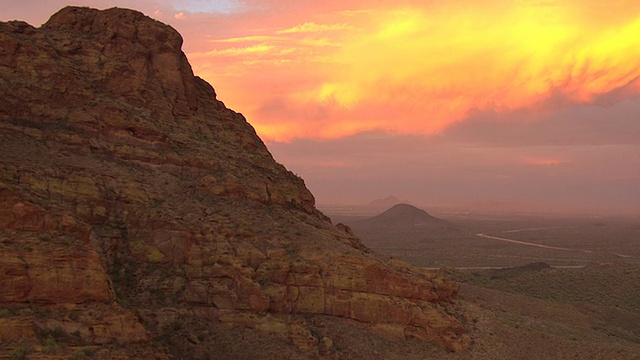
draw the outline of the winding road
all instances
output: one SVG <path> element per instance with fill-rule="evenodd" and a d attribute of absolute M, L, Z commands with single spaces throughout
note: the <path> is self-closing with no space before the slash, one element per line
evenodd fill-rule
<path fill-rule="evenodd" d="M 483 233 L 479 233 L 474 235 L 490 239 L 506 242 L 529 246 L 541 248 L 557 250 L 588 253 L 593 253 L 593 251 L 581 249 L 570 248 L 560 247 L 545 245 L 534 243 L 511 239 L 505 238 L 489 235 Z"/>

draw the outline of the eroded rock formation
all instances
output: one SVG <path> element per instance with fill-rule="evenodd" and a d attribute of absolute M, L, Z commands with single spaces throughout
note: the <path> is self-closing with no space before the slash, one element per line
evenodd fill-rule
<path fill-rule="evenodd" d="M 66 355 L 86 345 L 103 358 L 122 356 L 149 358 L 168 356 L 205 357 L 207 351 L 227 351 L 215 333 L 241 328 L 288 342 L 300 356 L 340 357 L 328 329 L 326 335 L 310 332 L 308 316 L 318 315 L 354 319 L 393 336 L 418 338 L 460 352 L 471 343 L 461 323 L 453 315 L 457 285 L 444 278 L 368 252 L 347 229 L 333 226 L 314 206 L 314 199 L 302 180 L 277 163 L 243 116 L 225 107 L 208 83 L 194 75 L 181 48 L 182 39 L 175 30 L 135 11 L 114 8 L 108 10 L 68 7 L 57 13 L 39 29 L 22 22 L 0 23 L 0 304 L 0 337 L 6 354 L 23 346 L 34 352 L 48 352 L 41 343 L 52 336 L 61 347 L 53 350 Z"/>

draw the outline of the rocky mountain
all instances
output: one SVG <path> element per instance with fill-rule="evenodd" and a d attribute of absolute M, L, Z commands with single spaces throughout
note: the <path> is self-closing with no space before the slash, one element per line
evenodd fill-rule
<path fill-rule="evenodd" d="M 446 238 L 457 239 L 463 237 L 463 231 L 448 221 L 434 217 L 424 210 L 408 204 L 397 204 L 376 216 L 361 220 L 347 222 L 355 235 L 362 239 L 365 245 L 374 249 L 417 249 L 429 242 Z"/>
<path fill-rule="evenodd" d="M 214 88 L 194 74 L 181 48 L 182 37 L 172 28 L 135 11 L 115 8 L 102 11 L 68 6 L 57 13 L 39 29 L 20 21 L 0 23 L 0 308 L 0 358 L 195 359 L 220 358 L 370 358 L 372 353 L 360 353 L 352 342 L 381 336 L 398 342 L 418 340 L 458 352 L 466 350 L 471 343 L 455 301 L 459 285 L 444 277 L 372 253 L 344 226 L 335 226 L 315 208 L 313 197 L 302 180 L 277 163 L 245 118 L 217 100 Z M 346 335 L 348 329 L 358 329 L 358 340 Z"/>
<path fill-rule="evenodd" d="M 406 200 L 402 200 L 398 198 L 395 196 L 386 196 L 388 197 L 373 200 L 368 203 L 367 207 L 378 209 L 382 209 L 383 210 L 399 204 L 406 204 L 410 203 Z"/>
<path fill-rule="evenodd" d="M 364 224 L 377 225 L 387 227 L 391 226 L 394 227 L 426 227 L 434 225 L 441 225 L 454 227 L 454 225 L 445 220 L 439 219 L 431 215 L 424 210 L 408 204 L 401 203 L 393 206 L 375 217 L 361 221 Z"/>

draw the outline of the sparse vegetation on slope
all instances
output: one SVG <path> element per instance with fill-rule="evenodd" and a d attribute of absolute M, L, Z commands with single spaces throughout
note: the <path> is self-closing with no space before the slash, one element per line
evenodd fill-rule
<path fill-rule="evenodd" d="M 427 230 L 416 233 L 415 229 L 397 226 L 375 239 L 377 244 L 390 244 L 401 242 L 405 248 L 399 249 L 384 245 L 379 250 L 393 256 L 427 267 L 437 267 L 462 283 L 461 295 L 464 299 L 466 322 L 474 339 L 474 347 L 463 357 L 470 359 L 562 359 L 566 358 L 605 359 L 640 359 L 640 278 L 638 222 L 631 219 L 601 219 L 595 224 L 591 219 L 569 218 L 467 219 L 454 221 L 463 230 L 461 237 L 442 240 L 437 231 L 432 233 Z M 550 246 L 550 248 L 541 248 L 475 236 L 476 232 L 494 234 L 498 237 Z M 400 240 L 405 238 L 423 239 L 412 243 Z M 364 243 L 368 233 L 360 230 Z M 449 359 L 445 354 L 437 358 Z"/>
<path fill-rule="evenodd" d="M 327 329 L 312 328 L 312 316 L 363 323 L 366 337 L 375 329 L 400 337 L 396 340 L 414 339 L 458 353 L 470 347 L 470 338 L 456 311 L 457 284 L 449 279 L 369 252 L 345 227 L 336 227 L 314 207 L 314 199 L 302 180 L 275 161 L 248 121 L 218 100 L 212 87 L 194 74 L 181 48 L 182 38 L 175 30 L 133 10 L 68 7 L 55 14 L 40 29 L 18 21 L 0 24 L 0 231 L 0 306 L 9 312 L 0 319 L 0 357 L 9 354 L 17 346 L 27 346 L 40 356 L 81 357 L 78 347 L 93 347 L 95 358 L 186 359 L 231 358 L 257 358 L 264 354 L 289 355 L 294 358 L 336 358 L 352 344 Z M 249 339 L 231 341 L 235 335 Z"/>

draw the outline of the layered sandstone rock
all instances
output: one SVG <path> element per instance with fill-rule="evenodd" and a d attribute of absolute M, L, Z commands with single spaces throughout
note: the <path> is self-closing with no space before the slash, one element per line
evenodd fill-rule
<path fill-rule="evenodd" d="M 223 106 L 210 85 L 194 75 L 181 49 L 181 36 L 174 30 L 135 11 L 120 9 L 98 10 L 72 7 L 63 9 L 39 29 L 22 22 L 0 23 L 0 247 L 0 304 L 12 315 L 0 323 L 0 335 L 10 326 L 23 336 L 41 340 L 43 318 L 36 320 L 23 306 L 55 308 L 57 315 L 50 317 L 62 328 L 93 344 L 130 341 L 141 346 L 135 353 L 138 357 L 151 357 L 166 352 L 194 358 L 213 341 L 210 329 L 246 328 L 287 340 L 303 356 L 339 357 L 330 334 L 311 334 L 303 314 L 352 319 L 396 335 L 421 339 L 460 352 L 471 344 L 462 324 L 451 315 L 457 286 L 445 278 L 370 254 L 346 227 L 334 227 L 314 206 L 314 199 L 302 180 L 276 162 L 243 116 Z M 80 319 L 69 320 L 69 307 L 79 307 Z M 117 318 L 96 316 L 116 308 Z M 150 338 L 167 346 L 152 347 Z"/>

